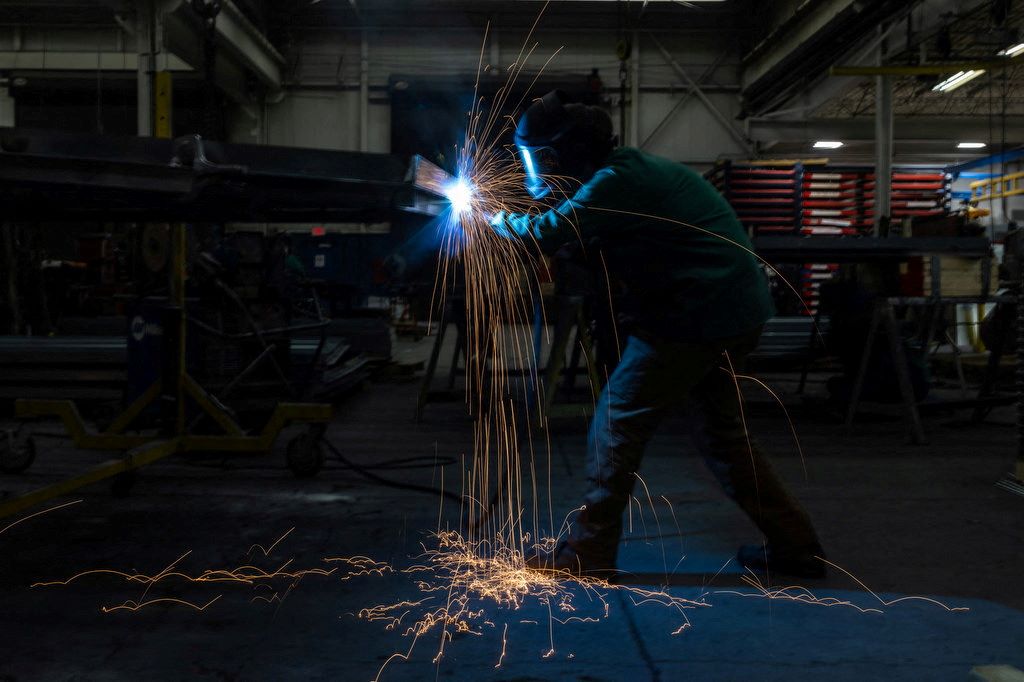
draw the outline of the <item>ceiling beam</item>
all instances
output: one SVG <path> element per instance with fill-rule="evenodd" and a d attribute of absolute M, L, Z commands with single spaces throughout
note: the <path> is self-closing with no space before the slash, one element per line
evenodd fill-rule
<path fill-rule="evenodd" d="M 995 60 L 961 63 L 934 63 L 919 65 L 850 66 L 848 65 L 834 66 L 829 69 L 829 75 L 835 77 L 905 76 L 954 74 L 961 71 L 978 70 L 995 70 L 1012 67 L 1024 62 L 1015 62 L 1013 58 L 1002 58 Z"/>
<path fill-rule="evenodd" d="M 834 77 L 828 74 L 828 68 L 836 64 L 841 64 L 847 67 L 874 66 L 877 62 L 878 48 L 883 39 L 888 41 L 889 54 L 917 47 L 907 43 L 908 37 L 905 31 L 894 30 L 898 24 L 891 23 L 888 31 L 861 42 L 835 56 L 831 63 L 822 63 L 816 73 L 809 74 L 804 85 L 787 93 L 773 108 L 779 114 L 789 117 L 796 115 L 809 115 L 830 101 L 846 94 L 860 82 L 855 78 Z M 987 0 L 919 0 L 914 3 L 907 3 L 909 11 L 898 15 L 901 29 L 909 16 L 913 29 L 913 34 L 910 38 L 917 43 L 932 36 L 949 21 L 948 14 L 961 16 L 977 9 Z"/>
<path fill-rule="evenodd" d="M 273 92 L 280 90 L 285 59 L 261 33 L 230 0 L 224 0 L 215 25 L 218 40 L 217 79 L 218 85 L 235 99 L 243 98 L 248 87 L 246 74 L 251 74 L 267 90 Z M 203 23 L 185 0 L 176 0 L 169 3 L 164 18 L 166 47 L 198 71 L 203 71 Z"/>
<path fill-rule="evenodd" d="M 782 142 L 814 141 L 824 139 L 837 139 L 845 142 L 874 141 L 875 132 L 873 116 L 854 119 L 794 119 L 764 118 L 747 120 L 749 135 L 764 146 Z M 948 142 L 967 140 L 987 142 L 990 137 L 990 128 L 987 119 L 982 117 L 941 117 L 918 116 L 914 117 L 897 117 L 895 121 L 894 136 L 897 142 L 904 140 Z M 1012 116 L 1006 123 L 1006 142 L 1011 143 L 1024 143 L 1024 121 Z"/>
<path fill-rule="evenodd" d="M 756 82 L 808 40 L 834 22 L 840 21 L 849 13 L 859 11 L 854 5 L 861 4 L 854 0 L 826 0 L 817 3 L 810 0 L 806 0 L 795 7 L 791 16 L 781 22 L 771 30 L 767 36 L 744 57 L 744 85 Z"/>
<path fill-rule="evenodd" d="M 138 54 L 134 52 L 59 51 L 0 51 L 0 71 L 49 71 L 74 72 L 118 71 L 135 72 L 138 67 Z M 171 54 L 167 62 L 167 70 L 176 71 L 192 71 L 191 66 Z"/>

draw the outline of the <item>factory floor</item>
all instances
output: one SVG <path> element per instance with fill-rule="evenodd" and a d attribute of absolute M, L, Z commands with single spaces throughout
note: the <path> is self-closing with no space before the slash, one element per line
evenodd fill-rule
<path fill-rule="evenodd" d="M 620 552 L 622 587 L 590 590 L 567 585 L 563 595 L 546 600 L 531 596 L 515 611 L 485 600 L 468 603 L 474 631 L 442 634 L 440 627 L 417 638 L 406 631 L 448 594 L 423 591 L 430 574 L 402 572 L 423 562 L 431 531 L 458 520 L 458 511 L 436 495 L 378 485 L 332 459 L 316 479 L 296 480 L 284 466 L 283 442 L 272 456 L 189 461 L 170 459 L 145 469 L 127 499 L 113 498 L 102 483 L 39 507 L 81 501 L 3 529 L 12 519 L 0 520 L 0 680 L 327 680 L 580 680 L 997 680 L 989 666 L 1024 667 L 1024 499 L 993 485 L 1012 468 L 1015 450 L 1012 410 L 995 410 L 986 426 L 971 426 L 964 411 L 926 416 L 929 446 L 907 446 L 897 411 L 869 406 L 852 435 L 847 435 L 833 412 L 792 395 L 792 375 L 765 377 L 784 392 L 804 453 L 806 473 L 784 414 L 763 393 L 749 392 L 749 427 L 816 522 L 834 569 L 826 579 L 798 581 L 772 576 L 773 600 L 746 582 L 732 558 L 737 546 L 759 540 L 755 528 L 727 498 L 688 448 L 679 421 L 668 421 L 647 452 L 642 474 L 655 504 L 635 508 L 631 531 Z M 420 424 L 413 419 L 418 377 L 382 377 L 339 405 L 326 437 L 350 460 L 369 466 L 409 457 L 448 463 L 443 467 L 372 469 L 387 479 L 459 491 L 461 458 L 472 451 L 472 424 L 459 401 L 428 404 Z M 552 426 L 550 472 L 554 514 L 560 517 L 576 506 L 581 489 L 586 420 L 571 419 Z M 61 439 L 42 438 L 38 461 L 26 475 L 0 477 L 0 497 L 52 482 L 106 456 L 76 453 Z M 194 583 L 174 575 L 244 567 L 233 576 L 323 570 L 294 577 L 227 581 L 221 572 Z M 362 609 L 403 602 L 400 625 L 359 617 Z M 354 576 L 360 567 L 335 559 L 360 555 L 396 568 Z M 430 340 L 399 343 L 395 357 L 404 362 L 425 356 Z M 65 585 L 32 586 L 38 582 L 62 581 L 90 568 L 120 571 L 88 574 Z M 546 437 L 537 439 L 539 468 L 547 478 Z M 824 377 L 812 376 L 810 394 L 822 393 Z M 130 576 L 162 574 L 152 587 Z M 666 600 L 695 602 L 683 611 Z"/>

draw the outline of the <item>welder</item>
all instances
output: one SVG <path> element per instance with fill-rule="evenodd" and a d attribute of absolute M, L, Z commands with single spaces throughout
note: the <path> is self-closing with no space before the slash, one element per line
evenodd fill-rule
<path fill-rule="evenodd" d="M 564 93 L 554 91 L 532 102 L 518 122 L 514 137 L 530 193 L 537 199 L 546 195 L 553 208 L 534 215 L 496 215 L 491 224 L 500 235 L 533 243 L 548 254 L 569 241 L 600 251 L 599 260 L 622 293 L 617 313 L 629 318 L 629 334 L 622 341 L 621 358 L 601 392 L 589 430 L 586 468 L 588 492 L 567 538 L 552 551 L 530 557 L 531 566 L 589 574 L 614 572 L 625 508 L 634 489 L 644 449 L 667 412 L 687 401 L 692 441 L 722 486 L 763 532 L 762 544 L 741 546 L 737 558 L 744 567 L 806 577 L 824 576 L 823 551 L 808 515 L 786 489 L 769 462 L 747 436 L 735 374 L 741 374 L 745 358 L 757 345 L 763 325 L 774 312 L 765 275 L 750 251 L 751 244 L 732 208 L 707 180 L 685 166 L 630 147 L 617 147 L 610 117 L 600 107 L 569 103 Z M 574 180 L 578 189 L 563 201 L 554 196 Z"/>

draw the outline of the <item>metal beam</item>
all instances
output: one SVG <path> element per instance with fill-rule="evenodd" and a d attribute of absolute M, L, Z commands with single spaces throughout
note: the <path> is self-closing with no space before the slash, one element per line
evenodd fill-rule
<path fill-rule="evenodd" d="M 965 63 L 939 63 L 920 65 L 845 66 L 834 66 L 829 69 L 829 75 L 837 77 L 911 76 L 922 75 L 942 75 L 971 70 L 988 70 L 992 71 L 1018 65 L 1024 60 L 1018 62 L 1015 58 Z"/>
<path fill-rule="evenodd" d="M 246 101 L 247 74 L 252 74 L 268 91 L 277 92 L 282 86 L 282 69 L 286 61 L 262 34 L 248 20 L 230 0 L 225 0 L 216 22 L 219 52 L 217 63 L 217 85 L 237 101 Z M 169 50 L 197 70 L 203 68 L 202 23 L 185 0 L 166 0 L 164 22 L 165 26 L 164 41 Z"/>
<path fill-rule="evenodd" d="M 279 90 L 282 82 L 281 70 L 285 64 L 285 59 L 266 38 L 244 15 L 231 0 L 224 0 L 223 7 L 216 24 L 218 35 L 224 42 L 227 48 L 237 56 L 268 89 Z"/>
<path fill-rule="evenodd" d="M 875 137 L 874 117 L 865 116 L 853 119 L 798 119 L 766 118 L 748 119 L 750 136 L 755 140 L 764 143 L 778 141 L 811 141 L 821 139 L 839 139 L 847 142 L 856 141 L 872 142 Z M 988 140 L 991 132 L 986 118 L 978 117 L 911 116 L 894 118 L 894 139 L 898 142 L 905 140 L 929 140 L 954 142 L 958 140 Z M 1024 122 L 1017 117 L 1009 117 L 1006 122 L 1006 138 L 1008 143 L 1024 143 Z"/>
<path fill-rule="evenodd" d="M 661 53 L 664 59 L 691 89 L 696 96 L 702 101 L 707 109 L 740 144 L 742 148 L 752 153 L 754 149 L 754 144 L 747 134 L 736 126 L 734 122 L 722 113 L 707 96 L 693 79 L 672 56 L 657 38 L 652 34 L 647 33 L 648 37 Z"/>
<path fill-rule="evenodd" d="M 948 20 L 948 14 L 962 15 L 973 11 L 984 4 L 985 0 L 919 0 L 902 15 L 899 21 L 893 21 L 882 35 L 857 45 L 844 53 L 838 54 L 833 62 L 851 67 L 869 65 L 873 62 L 879 45 L 884 38 L 890 40 L 892 53 L 912 47 L 906 44 L 891 44 L 901 36 L 896 28 L 904 25 L 903 20 L 910 15 L 915 31 L 914 36 L 930 36 L 939 30 Z M 855 80 L 847 78 L 831 78 L 823 67 L 820 77 L 809 80 L 807 85 L 778 104 L 777 109 L 781 115 L 805 114 L 815 111 L 826 103 L 843 95 L 858 84 Z M 745 83 L 753 83 L 748 70 Z"/>
<path fill-rule="evenodd" d="M 1024 147 L 986 156 L 952 166 L 950 170 L 955 180 L 961 173 L 980 168 L 989 168 L 993 166 L 999 166 L 1006 163 L 1024 161 Z"/>
<path fill-rule="evenodd" d="M 792 17 L 773 29 L 765 39 L 751 50 L 744 59 L 746 63 L 744 71 L 744 85 L 749 85 L 765 75 L 786 57 L 831 23 L 837 20 L 845 13 L 856 11 L 857 0 L 829 0 L 820 3 L 800 2 Z"/>
<path fill-rule="evenodd" d="M 662 119 L 658 124 L 653 131 L 649 133 L 639 145 L 641 149 L 645 149 L 652 139 L 654 139 L 684 106 L 690 99 L 694 92 L 694 88 L 688 88 L 667 114 Z M 697 81 L 697 86 L 706 87 L 708 81 L 727 56 L 728 52 L 722 52 L 715 60 L 700 76 Z"/>

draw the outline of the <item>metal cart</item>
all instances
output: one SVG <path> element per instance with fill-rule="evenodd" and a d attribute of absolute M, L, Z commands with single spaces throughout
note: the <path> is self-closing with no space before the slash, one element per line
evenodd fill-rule
<path fill-rule="evenodd" d="M 186 361 L 186 341 L 189 325 L 185 294 L 187 274 L 186 237 L 190 222 L 251 221 L 366 221 L 383 219 L 397 211 L 411 211 L 427 217 L 438 215 L 445 205 L 439 191 L 446 173 L 419 157 L 210 143 L 197 136 L 168 140 L 82 135 L 0 128 L 0 205 L 4 205 L 4 220 L 32 222 L 90 220 L 169 222 L 172 227 L 168 296 L 162 312 L 163 339 L 158 378 L 101 432 L 88 427 L 72 400 L 18 399 L 15 404 L 18 418 L 58 418 L 78 449 L 120 452 L 124 454 L 78 475 L 0 503 L 0 519 L 92 483 L 113 478 L 115 492 L 128 492 L 135 470 L 176 453 L 213 452 L 232 454 L 269 452 L 282 429 L 292 423 L 310 424 L 307 430 L 291 439 L 287 447 L 288 465 L 297 476 L 313 476 L 324 462 L 319 442 L 333 413 L 329 403 L 279 402 L 260 431 L 246 432 L 228 408 L 190 375 Z M 17 439 L 11 434 L 0 446 L 8 448 L 5 471 L 27 470 L 38 451 L 32 439 Z M 145 411 L 157 409 L 160 427 L 144 432 L 129 432 Z M 197 414 L 217 425 L 218 433 L 196 433 Z"/>

